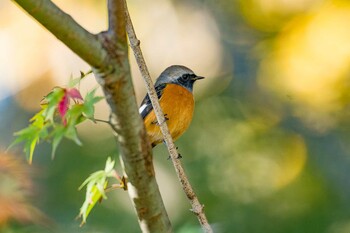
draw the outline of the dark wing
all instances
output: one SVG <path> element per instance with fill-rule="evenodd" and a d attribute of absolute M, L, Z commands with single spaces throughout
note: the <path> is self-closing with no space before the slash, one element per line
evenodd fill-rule
<path fill-rule="evenodd" d="M 147 94 L 143 101 L 142 101 L 141 105 L 139 109 L 139 111 L 143 119 L 150 113 L 153 108 L 151 101 L 148 94 Z M 166 85 L 165 83 L 161 84 L 160 84 L 157 86 L 155 88 L 158 98 L 159 99 L 160 99 L 163 93 L 164 89 Z"/>

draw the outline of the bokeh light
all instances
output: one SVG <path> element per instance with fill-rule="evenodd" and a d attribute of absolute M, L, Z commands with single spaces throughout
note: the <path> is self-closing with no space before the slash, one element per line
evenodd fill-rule
<path fill-rule="evenodd" d="M 283 96 L 288 96 L 292 99 L 285 98 L 294 107 L 294 114 L 302 119 L 308 127 L 313 128 L 321 132 L 335 127 L 343 109 L 347 106 L 349 101 L 347 91 L 349 84 L 348 78 L 350 57 L 350 47 L 348 42 L 350 38 L 350 29 L 346 26 L 350 18 L 350 4 L 346 2 L 327 2 L 314 11 L 302 16 L 296 18 L 285 27 L 277 38 L 270 53 L 262 62 L 260 72 L 260 85 L 283 98 Z"/>

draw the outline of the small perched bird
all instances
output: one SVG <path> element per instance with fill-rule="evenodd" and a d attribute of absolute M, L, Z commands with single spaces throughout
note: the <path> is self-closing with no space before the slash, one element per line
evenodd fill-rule
<path fill-rule="evenodd" d="M 194 108 L 193 85 L 196 80 L 203 79 L 204 77 L 197 76 L 192 70 L 184 66 L 178 65 L 174 65 L 165 69 L 160 75 L 155 83 L 155 87 L 159 101 L 165 117 L 171 135 L 174 140 L 178 139 L 188 128 L 192 120 Z M 163 141 L 163 136 L 160 130 L 149 96 L 147 94 L 138 110 L 143 119 L 151 145 L 154 147 Z"/>

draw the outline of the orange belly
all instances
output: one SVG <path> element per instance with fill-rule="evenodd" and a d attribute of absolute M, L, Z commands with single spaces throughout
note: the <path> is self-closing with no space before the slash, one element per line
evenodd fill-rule
<path fill-rule="evenodd" d="M 186 130 L 189 126 L 191 122 L 193 114 L 194 106 L 194 99 L 192 93 L 185 88 L 179 85 L 175 84 L 167 84 L 161 97 L 160 101 L 160 105 L 162 109 L 168 120 L 166 121 L 171 135 L 174 140 L 178 139 Z M 145 127 L 146 127 L 149 139 L 153 147 L 163 141 L 163 136 L 158 125 L 157 124 L 157 120 L 153 110 L 145 117 L 144 121 Z"/>

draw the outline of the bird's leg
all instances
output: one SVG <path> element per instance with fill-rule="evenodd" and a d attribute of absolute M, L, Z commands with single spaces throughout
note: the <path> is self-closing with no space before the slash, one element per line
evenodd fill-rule
<path fill-rule="evenodd" d="M 182 157 L 180 153 L 178 153 L 177 159 L 181 159 Z M 170 160 L 171 159 L 170 154 L 167 159 L 168 160 Z M 166 146 L 166 142 L 164 141 L 163 142 Z M 178 149 L 177 145 L 176 148 L 177 149 Z"/>
<path fill-rule="evenodd" d="M 164 114 L 165 121 L 168 121 L 170 119 L 166 116 L 168 116 L 168 114 Z"/>
<path fill-rule="evenodd" d="M 170 119 L 166 116 L 169 114 L 164 114 L 165 121 L 160 124 L 159 124 L 157 120 L 150 122 L 153 124 L 155 124 L 159 126 L 160 125 L 165 122 L 169 120 Z"/>
<path fill-rule="evenodd" d="M 182 156 L 179 152 L 177 158 L 177 159 L 181 159 L 182 157 Z M 178 149 L 178 147 L 176 146 L 177 151 Z"/>

